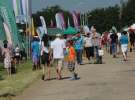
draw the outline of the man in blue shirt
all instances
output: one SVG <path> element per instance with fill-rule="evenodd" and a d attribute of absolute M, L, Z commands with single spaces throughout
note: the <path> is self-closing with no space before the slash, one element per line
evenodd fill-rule
<path fill-rule="evenodd" d="M 127 56 L 128 46 L 129 40 L 128 39 L 127 32 L 125 30 L 123 33 L 122 31 L 122 36 L 120 37 L 120 41 L 122 53 L 124 58 L 124 61 L 127 61 Z"/>
<path fill-rule="evenodd" d="M 37 69 L 38 67 L 40 56 L 40 47 L 39 42 L 37 37 L 34 37 L 32 43 L 31 44 L 32 56 L 33 66 L 33 70 Z"/>

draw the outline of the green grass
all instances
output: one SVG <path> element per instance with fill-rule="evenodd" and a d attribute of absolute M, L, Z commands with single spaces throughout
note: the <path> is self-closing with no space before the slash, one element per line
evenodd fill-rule
<path fill-rule="evenodd" d="M 2 64 L 0 64 L 0 77 L 1 75 L 0 79 L 1 77 L 0 84 L 0 100 L 9 100 L 11 99 L 6 99 L 6 97 L 15 96 L 19 94 L 20 93 L 33 82 L 38 78 L 41 72 L 42 71 L 32 71 L 32 66 L 31 61 L 27 61 L 27 62 L 20 64 L 22 65 L 17 66 L 17 74 L 13 75 L 10 77 L 7 76 L 5 69 L 2 69 Z"/>

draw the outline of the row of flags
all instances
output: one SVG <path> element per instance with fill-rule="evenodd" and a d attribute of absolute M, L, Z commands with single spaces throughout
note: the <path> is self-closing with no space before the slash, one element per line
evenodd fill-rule
<path fill-rule="evenodd" d="M 65 30 L 66 28 L 66 22 L 64 18 L 64 14 L 61 12 L 59 12 L 55 14 L 56 26 L 56 28 L 58 28 L 62 30 Z M 39 27 L 37 31 L 41 33 L 39 34 L 47 34 L 47 27 L 46 22 L 43 16 L 40 16 L 41 24 L 42 22 L 42 27 Z M 71 13 L 72 15 L 73 20 L 74 24 L 74 27 L 78 29 L 80 25 L 79 24 L 79 16 L 78 15 L 75 11 Z M 68 19 L 68 23 L 67 21 L 68 27 L 71 25 L 70 22 L 69 17 Z M 51 26 L 53 26 L 53 22 L 51 19 Z"/>
<path fill-rule="evenodd" d="M 14 13 L 16 19 L 16 23 L 26 23 L 28 21 L 28 17 L 31 13 L 31 0 L 12 0 L 13 7 Z"/>
<path fill-rule="evenodd" d="M 27 18 L 29 17 L 30 14 L 31 16 L 31 0 L 12 0 L 13 8 L 16 21 L 16 23 L 29 23 L 29 21 L 31 25 L 30 26 L 31 34 L 34 35 L 35 35 L 35 31 L 36 32 L 34 28 L 34 22 L 33 18 L 29 18 L 31 19 Z M 66 24 L 63 13 L 61 12 L 57 12 L 59 13 L 56 13 L 55 17 L 56 23 L 56 27 L 62 30 L 65 30 L 66 28 Z M 40 31 L 43 33 L 47 34 L 47 29 L 46 22 L 43 16 L 40 16 L 40 18 L 42 25 L 41 27 L 37 29 L 38 33 Z M 81 16 L 78 16 L 78 12 L 77 14 L 74 10 L 71 14 L 73 19 L 74 25 L 74 27 L 78 29 L 79 27 L 79 17 Z M 68 26 L 70 26 L 70 21 L 68 18 Z M 53 26 L 53 22 L 51 19 L 51 26 Z"/>

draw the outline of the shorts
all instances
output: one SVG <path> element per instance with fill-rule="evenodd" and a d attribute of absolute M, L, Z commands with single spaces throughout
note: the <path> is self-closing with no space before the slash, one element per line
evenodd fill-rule
<path fill-rule="evenodd" d="M 39 60 L 39 56 L 37 55 L 32 55 L 32 58 L 33 64 L 38 64 Z"/>
<path fill-rule="evenodd" d="M 70 72 L 73 72 L 75 69 L 75 63 L 73 62 L 68 62 L 68 68 Z"/>
<path fill-rule="evenodd" d="M 54 63 L 57 64 L 55 65 L 62 68 L 63 64 L 63 59 L 54 59 Z"/>
<path fill-rule="evenodd" d="M 121 48 L 122 52 L 127 52 L 128 48 L 128 45 L 127 44 L 123 44 L 122 46 L 121 44 Z"/>
<path fill-rule="evenodd" d="M 41 57 L 41 63 L 45 65 L 45 64 L 49 65 L 50 64 L 49 55 L 48 53 L 43 53 L 43 55 Z"/>

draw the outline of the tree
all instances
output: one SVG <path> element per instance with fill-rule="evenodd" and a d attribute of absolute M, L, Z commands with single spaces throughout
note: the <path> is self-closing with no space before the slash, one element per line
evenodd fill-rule
<path fill-rule="evenodd" d="M 119 28 L 119 6 L 117 5 L 113 7 L 102 8 L 100 9 L 96 9 L 88 13 L 88 16 L 90 16 L 88 19 L 89 23 L 89 27 L 90 26 L 94 25 L 99 32 L 103 32 L 107 30 L 110 30 L 112 26 L 117 26 L 115 27 Z"/>
<path fill-rule="evenodd" d="M 122 13 L 122 24 L 123 26 L 127 26 L 128 24 L 128 26 L 134 23 L 135 23 L 135 0 L 129 0 L 126 2 L 124 2 L 122 8 L 123 8 Z"/>

